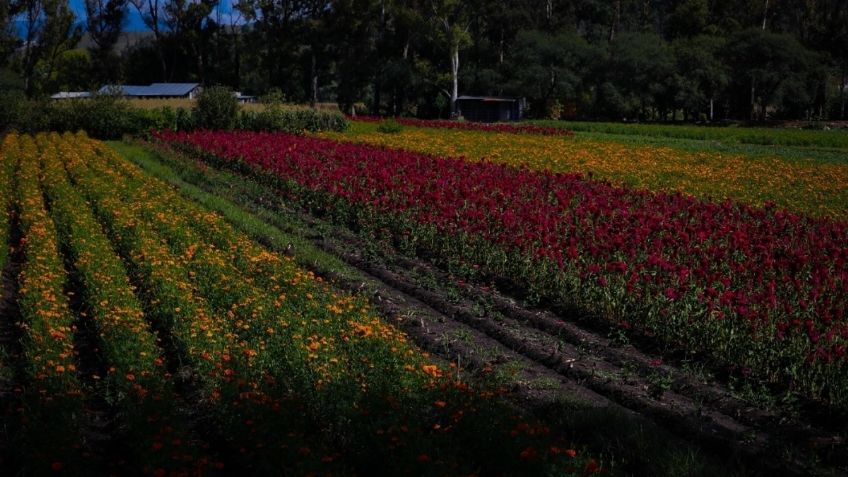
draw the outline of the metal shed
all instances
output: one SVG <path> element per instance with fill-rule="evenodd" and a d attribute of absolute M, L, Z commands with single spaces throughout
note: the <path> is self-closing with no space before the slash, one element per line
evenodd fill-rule
<path fill-rule="evenodd" d="M 134 85 L 109 85 L 103 86 L 100 90 L 101 93 L 117 93 L 126 97 L 137 98 L 179 98 L 194 99 L 201 88 L 199 83 L 154 83 L 148 86 Z"/>
<path fill-rule="evenodd" d="M 458 96 L 456 103 L 457 114 L 470 121 L 487 122 L 516 121 L 520 120 L 523 116 L 526 103 L 524 98 L 495 97 L 489 96 Z"/>

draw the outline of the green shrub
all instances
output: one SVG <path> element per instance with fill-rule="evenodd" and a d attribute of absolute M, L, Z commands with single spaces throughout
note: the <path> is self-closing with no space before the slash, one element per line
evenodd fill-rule
<path fill-rule="evenodd" d="M 236 126 L 238 119 L 238 101 L 230 88 L 221 86 L 213 86 L 204 89 L 198 96 L 194 111 L 197 121 L 197 126 L 202 128 L 216 130 L 225 130 L 232 129 Z"/>
<path fill-rule="evenodd" d="M 394 119 L 390 118 L 380 122 L 377 127 L 377 130 L 382 133 L 391 134 L 401 133 L 403 126 Z"/>
<path fill-rule="evenodd" d="M 348 125 L 346 118 L 338 112 L 330 111 L 319 111 L 303 108 L 288 108 L 281 106 L 271 106 L 263 111 L 243 111 L 240 116 L 240 128 L 255 131 L 281 131 L 296 134 L 301 134 L 305 131 L 311 132 L 326 131 L 344 131 Z"/>
<path fill-rule="evenodd" d="M 23 92 L 15 90 L 10 90 L 6 91 L 0 91 L 0 132 L 9 129 L 20 129 L 20 126 L 28 115 L 27 111 L 29 107 L 28 103 Z"/>
<path fill-rule="evenodd" d="M 275 106 L 284 104 L 286 100 L 285 94 L 278 88 L 272 88 L 268 93 L 260 97 L 260 102 L 263 104 Z"/>
<path fill-rule="evenodd" d="M 189 110 L 182 108 L 178 108 L 176 111 L 175 126 L 175 130 L 192 130 L 197 128 L 197 117 Z"/>

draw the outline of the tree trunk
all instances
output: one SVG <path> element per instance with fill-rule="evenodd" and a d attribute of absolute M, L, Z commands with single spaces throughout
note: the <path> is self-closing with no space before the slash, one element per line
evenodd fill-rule
<path fill-rule="evenodd" d="M 751 81 L 750 108 L 751 106 L 751 120 L 756 120 L 757 111 L 756 107 L 755 84 L 755 80 L 753 77 Z"/>
<path fill-rule="evenodd" d="M 382 66 L 381 50 L 383 47 L 383 43 L 386 27 L 386 15 L 385 2 L 381 0 L 380 5 L 380 28 L 376 51 L 377 51 L 377 64 Z M 378 67 L 374 80 L 374 96 L 371 114 L 378 117 L 380 113 L 381 97 L 381 79 L 382 67 Z"/>
<path fill-rule="evenodd" d="M 450 100 L 451 115 L 452 117 L 456 116 L 456 103 L 458 96 L 458 82 L 459 60 L 459 46 L 455 44 L 452 48 L 451 61 L 451 68 L 452 86 Z"/>
<path fill-rule="evenodd" d="M 499 49 L 499 63 L 501 66 L 504 62 L 504 30 L 502 26 L 500 30 Z"/>
<path fill-rule="evenodd" d="M 381 84 L 379 72 L 375 77 L 374 86 L 374 97 L 371 110 L 371 114 L 374 116 L 379 116 L 380 112 L 381 96 Z"/>
<path fill-rule="evenodd" d="M 621 0 L 616 0 L 614 4 L 614 11 L 613 20 L 610 31 L 609 38 L 610 42 L 614 41 L 617 30 L 619 26 L 621 13 Z"/>
<path fill-rule="evenodd" d="M 846 95 L 845 93 L 848 86 L 848 82 L 845 81 L 848 80 L 848 65 L 843 65 L 841 78 L 840 99 L 840 119 L 843 120 L 845 119 L 846 104 Z"/>
<path fill-rule="evenodd" d="M 318 83 L 317 62 L 317 58 L 313 48 L 311 55 L 311 94 L 310 103 L 312 108 L 317 108 L 318 96 Z"/>
<path fill-rule="evenodd" d="M 35 61 L 34 56 L 33 45 L 37 34 L 36 29 L 36 23 L 41 12 L 41 3 L 36 4 L 38 5 L 28 4 L 27 9 L 26 35 L 25 39 L 23 68 L 24 72 L 24 88 L 27 97 L 31 98 L 34 93 L 34 86 L 33 81 Z"/>
<path fill-rule="evenodd" d="M 709 117 L 711 124 L 714 120 L 714 98 L 712 97 L 711 96 L 709 105 L 710 109 Z"/>
<path fill-rule="evenodd" d="M 204 55 L 203 51 L 199 48 L 195 48 L 195 52 L 197 64 L 198 72 L 199 82 L 204 85 L 206 84 L 206 77 L 205 68 Z"/>
<path fill-rule="evenodd" d="M 768 10 L 769 0 L 766 0 L 765 3 L 763 18 L 762 26 L 762 30 L 765 31 L 766 27 L 767 14 Z"/>

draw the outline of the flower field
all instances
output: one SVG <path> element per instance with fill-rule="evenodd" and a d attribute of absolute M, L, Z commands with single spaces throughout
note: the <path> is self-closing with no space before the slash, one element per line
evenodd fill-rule
<path fill-rule="evenodd" d="M 353 122 L 349 133 L 325 133 L 320 136 L 338 140 L 397 148 L 444 157 L 458 157 L 562 173 L 579 173 L 610 181 L 616 184 L 656 191 L 679 192 L 714 201 L 729 199 L 756 206 L 762 206 L 771 202 L 799 213 L 819 217 L 827 216 L 840 220 L 848 220 L 848 163 L 824 163 L 809 159 L 799 158 L 790 160 L 770 157 L 748 157 L 741 154 L 678 150 L 663 146 L 630 144 L 592 138 L 545 136 L 526 134 L 489 134 L 477 131 L 449 130 L 432 127 L 408 127 L 398 134 L 379 133 L 372 124 Z"/>
<path fill-rule="evenodd" d="M 4 316 L 16 330 L 21 343 L 21 356 L 2 354 L 3 367 L 15 368 L 16 392 L 3 397 L 11 449 L 2 462 L 30 475 L 57 473 L 78 474 L 226 475 L 235 469 L 253 474 L 334 475 L 372 474 L 377 461 L 383 475 L 572 475 L 594 473 L 602 467 L 575 443 L 561 440 L 542 424 L 505 402 L 500 389 L 478 388 L 465 382 L 456 366 L 433 361 L 360 298 L 336 291 L 320 278 L 296 266 L 291 257 L 274 253 L 246 237 L 217 215 L 187 199 L 103 145 L 80 134 L 24 136 L 11 133 L 3 140 L 0 169 L 0 233 L 4 243 L 0 266 L 21 268 L 4 287 L 16 284 L 16 316 Z M 301 148 L 317 141 L 289 136 L 200 134 L 168 140 L 227 140 L 244 149 L 244 140 L 262 139 L 264 147 Z M 835 362 L 841 335 L 836 334 L 820 347 Z M 318 192 L 322 168 L 298 178 Z M 354 184 L 338 182 L 333 193 L 354 192 Z M 293 157 L 322 162 L 313 152 Z M 825 281 L 820 292 L 843 281 Z M 790 327 L 786 332 L 791 342 L 799 332 Z"/>
<path fill-rule="evenodd" d="M 848 226 L 845 222 L 803 216 L 774 207 L 756 208 L 733 202 L 710 203 L 682 195 L 623 188 L 577 175 L 510 167 L 486 161 L 471 162 L 382 148 L 280 134 L 225 132 L 161 133 L 159 139 L 197 152 L 212 161 L 250 169 L 272 178 L 295 199 L 354 225 L 381 233 L 387 231 L 418 248 L 527 284 L 535 293 L 653 336 L 670 348 L 708 358 L 763 383 L 788 385 L 793 390 L 842 408 L 848 403 L 848 328 L 845 321 L 848 296 Z M 504 140 L 492 134 L 492 143 Z"/>

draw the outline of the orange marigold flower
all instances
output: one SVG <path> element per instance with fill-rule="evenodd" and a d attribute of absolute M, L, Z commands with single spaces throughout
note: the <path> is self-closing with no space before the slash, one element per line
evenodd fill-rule
<path fill-rule="evenodd" d="M 576 450 L 574 449 L 566 449 L 563 453 L 567 456 L 571 458 L 574 458 L 577 454 Z"/>
<path fill-rule="evenodd" d="M 55 370 L 57 373 L 61 373 L 65 372 L 65 367 L 61 365 L 57 365 L 55 368 Z"/>
<path fill-rule="evenodd" d="M 438 366 L 434 365 L 422 365 L 422 370 L 427 374 L 434 377 L 441 377 L 442 373 Z"/>
<path fill-rule="evenodd" d="M 135 375 L 131 373 L 127 373 L 126 376 L 125 376 L 128 381 L 134 381 L 135 379 Z"/>
<path fill-rule="evenodd" d="M 435 407 L 444 408 L 447 404 L 446 402 L 441 400 L 438 400 L 434 402 Z"/>

